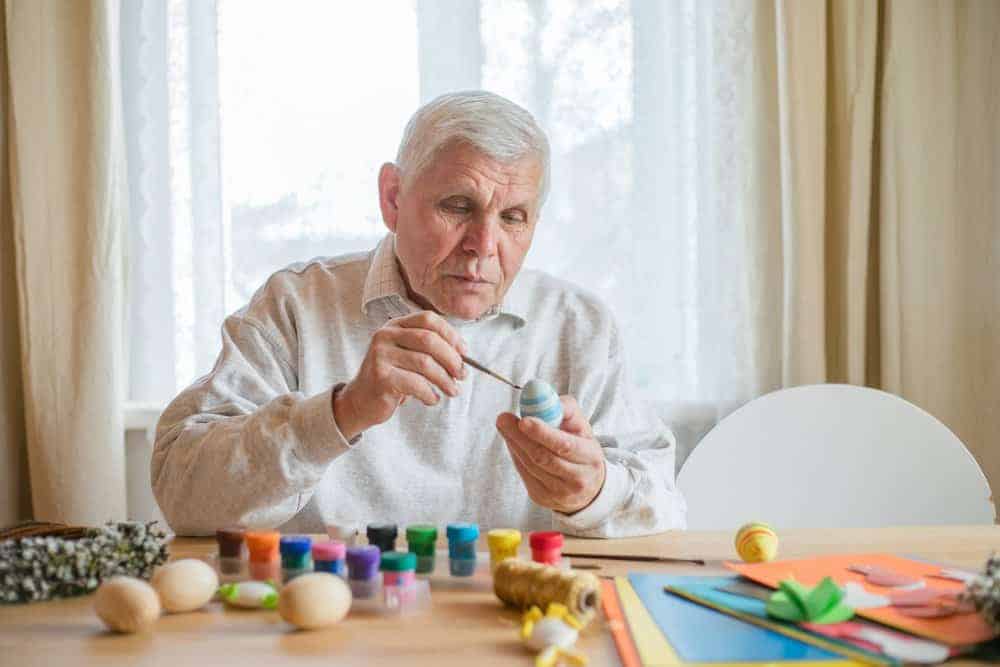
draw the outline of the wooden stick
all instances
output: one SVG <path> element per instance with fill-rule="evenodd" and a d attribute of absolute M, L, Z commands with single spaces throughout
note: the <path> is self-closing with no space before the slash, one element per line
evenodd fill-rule
<path fill-rule="evenodd" d="M 563 552 L 562 555 L 566 557 L 570 557 L 594 559 L 619 560 L 643 562 L 687 563 L 698 565 L 705 565 L 705 561 L 701 559 L 695 559 L 671 557 L 665 557 L 641 555 L 613 554 L 602 554 L 580 553 Z"/>

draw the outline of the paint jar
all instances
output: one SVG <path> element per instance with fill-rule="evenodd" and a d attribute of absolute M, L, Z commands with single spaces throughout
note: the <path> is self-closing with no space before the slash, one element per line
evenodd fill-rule
<path fill-rule="evenodd" d="M 513 529 L 493 529 L 488 532 L 487 537 L 488 545 L 490 553 L 490 561 L 491 573 L 495 572 L 496 566 L 502 561 L 509 558 L 517 558 L 519 549 L 522 539 L 520 531 Z"/>
<path fill-rule="evenodd" d="M 396 524 L 369 524 L 366 529 L 366 532 L 369 544 L 378 547 L 380 552 L 395 551 L 395 542 L 398 532 Z"/>
<path fill-rule="evenodd" d="M 417 556 L 411 552 L 399 552 L 392 551 L 382 553 L 380 567 L 383 577 L 383 604 L 389 611 L 410 606 L 414 603 L 416 591 L 415 582 L 415 570 L 417 563 Z"/>
<path fill-rule="evenodd" d="M 244 574 L 245 570 L 244 541 L 244 530 L 240 528 L 229 528 L 216 530 L 216 538 L 218 546 L 218 561 L 219 573 L 226 577 L 238 577 Z"/>
<path fill-rule="evenodd" d="M 280 538 L 280 549 L 283 579 L 287 583 L 297 576 L 314 571 L 311 555 L 312 539 L 307 536 L 286 536 Z"/>
<path fill-rule="evenodd" d="M 447 525 L 446 532 L 449 545 L 449 571 L 452 576 L 461 577 L 473 576 L 476 566 L 476 542 L 479 536 L 479 529 L 477 524 L 467 523 L 453 523 Z"/>
<path fill-rule="evenodd" d="M 381 554 L 380 569 L 383 575 L 383 586 L 393 586 L 404 587 L 412 584 L 415 580 L 415 569 L 418 561 L 415 553 L 390 551 Z"/>
<path fill-rule="evenodd" d="M 563 546 L 563 537 L 562 533 L 555 531 L 543 531 L 539 532 L 531 532 L 529 539 L 533 561 L 550 565 L 559 566 L 562 559 L 561 550 Z"/>
<path fill-rule="evenodd" d="M 380 552 L 377 546 L 371 545 L 364 546 L 350 547 L 346 549 L 346 559 L 348 570 L 348 582 L 354 597 L 360 599 L 366 599 L 374 597 L 379 587 L 378 577 L 380 561 Z"/>
<path fill-rule="evenodd" d="M 281 581 L 281 562 L 279 554 L 279 547 L 280 533 L 273 531 L 247 531 L 244 536 L 248 552 L 249 575 L 252 580 L 267 581 L 280 585 Z"/>
<path fill-rule="evenodd" d="M 360 523 L 352 521 L 341 521 L 341 522 L 326 523 L 326 533 L 331 540 L 343 542 L 346 547 L 358 546 L 361 542 L 362 527 Z"/>
<path fill-rule="evenodd" d="M 407 527 L 406 536 L 409 552 L 415 554 L 416 560 L 416 571 L 419 575 L 433 572 L 435 565 L 437 530 L 436 526 L 428 524 L 415 524 Z"/>
<path fill-rule="evenodd" d="M 315 571 L 320 572 L 326 572 L 346 578 L 347 574 L 346 567 L 346 546 L 343 542 L 330 540 L 332 541 L 318 542 L 312 545 L 312 555 Z"/>

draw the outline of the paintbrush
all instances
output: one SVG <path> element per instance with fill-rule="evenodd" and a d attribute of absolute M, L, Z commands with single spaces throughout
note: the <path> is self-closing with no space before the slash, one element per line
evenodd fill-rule
<path fill-rule="evenodd" d="M 523 389 L 523 387 L 514 383 L 510 380 L 465 355 L 461 355 L 464 362 L 484 373 L 507 384 L 512 387 L 519 390 Z"/>
<path fill-rule="evenodd" d="M 562 552 L 562 556 L 569 557 L 595 559 L 618 560 L 642 562 L 686 563 L 698 565 L 705 565 L 705 561 L 701 559 L 695 559 L 672 557 L 666 557 L 642 555 L 612 554 L 600 554 L 584 553 Z"/>

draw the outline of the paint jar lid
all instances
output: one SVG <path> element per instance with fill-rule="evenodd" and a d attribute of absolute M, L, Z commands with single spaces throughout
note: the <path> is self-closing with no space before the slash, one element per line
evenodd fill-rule
<path fill-rule="evenodd" d="M 377 573 L 380 561 L 381 553 L 378 547 L 370 545 L 363 546 L 349 547 L 346 550 L 346 558 L 349 570 L 349 576 L 353 579 L 368 579 L 372 577 Z"/>
<path fill-rule="evenodd" d="M 411 552 L 403 552 L 389 551 L 382 554 L 380 568 L 382 571 L 397 572 L 402 572 L 415 570 L 417 563 L 417 559 L 415 554 Z"/>
<path fill-rule="evenodd" d="M 344 559 L 346 554 L 346 547 L 344 543 L 339 541 L 326 541 L 313 544 L 312 549 L 313 560 L 322 561 L 334 561 Z"/>
<path fill-rule="evenodd" d="M 273 531 L 247 531 L 244 535 L 251 560 L 258 561 L 267 561 L 277 556 L 280 537 L 280 533 Z"/>
<path fill-rule="evenodd" d="M 564 542 L 562 533 L 555 531 L 543 531 L 539 532 L 532 532 L 529 537 L 531 549 L 549 549 L 562 548 Z"/>
<path fill-rule="evenodd" d="M 220 556 L 226 558 L 240 558 L 244 541 L 244 529 L 235 527 L 230 528 L 220 529 L 216 531 L 216 538 L 218 545 Z"/>
<path fill-rule="evenodd" d="M 488 532 L 487 536 L 488 544 L 491 550 L 506 550 L 515 549 L 521 544 L 522 538 L 521 532 L 515 529 L 493 529 Z"/>
<path fill-rule="evenodd" d="M 280 551 L 283 556 L 302 556 L 310 553 L 312 541 L 310 537 L 306 536 L 294 535 L 296 536 L 285 536 L 280 538 Z"/>
<path fill-rule="evenodd" d="M 388 541 L 392 541 L 396 539 L 398 532 L 396 524 L 369 524 L 366 529 L 366 534 L 370 543 L 374 544 Z"/>
<path fill-rule="evenodd" d="M 479 535 L 479 528 L 477 524 L 471 523 L 452 523 L 447 525 L 446 531 L 448 542 L 469 542 L 478 539 Z"/>
<path fill-rule="evenodd" d="M 424 544 L 436 542 L 438 532 L 436 526 L 429 524 L 414 524 L 407 527 L 406 532 L 406 538 L 408 543 L 419 544 Z"/>

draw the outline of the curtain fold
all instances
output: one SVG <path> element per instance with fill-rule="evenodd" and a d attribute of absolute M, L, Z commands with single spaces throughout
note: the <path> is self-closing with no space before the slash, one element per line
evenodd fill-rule
<path fill-rule="evenodd" d="M 778 0 L 758 5 L 755 36 L 758 67 L 754 102 L 763 176 L 756 178 L 758 200 L 776 199 L 775 207 L 760 206 L 751 248 L 758 276 L 752 283 L 760 379 L 765 389 L 814 382 L 845 382 L 882 388 L 921 406 L 951 428 L 978 459 L 994 489 L 1000 484 L 1000 409 L 1000 210 L 1000 3 L 983 0 L 920 2 L 845 0 Z M 779 215 L 766 218 L 780 202 Z M 765 121 L 776 118 L 777 130 Z"/>
<path fill-rule="evenodd" d="M 9 0 L 4 4 L 7 65 L 9 69 L 9 99 L 5 109 L 11 197 L 9 203 L 15 261 L 25 436 L 33 513 L 36 519 L 92 524 L 126 518 L 123 434 L 123 386 L 124 240 L 126 213 L 118 48 L 118 5 L 110 1 Z"/>

